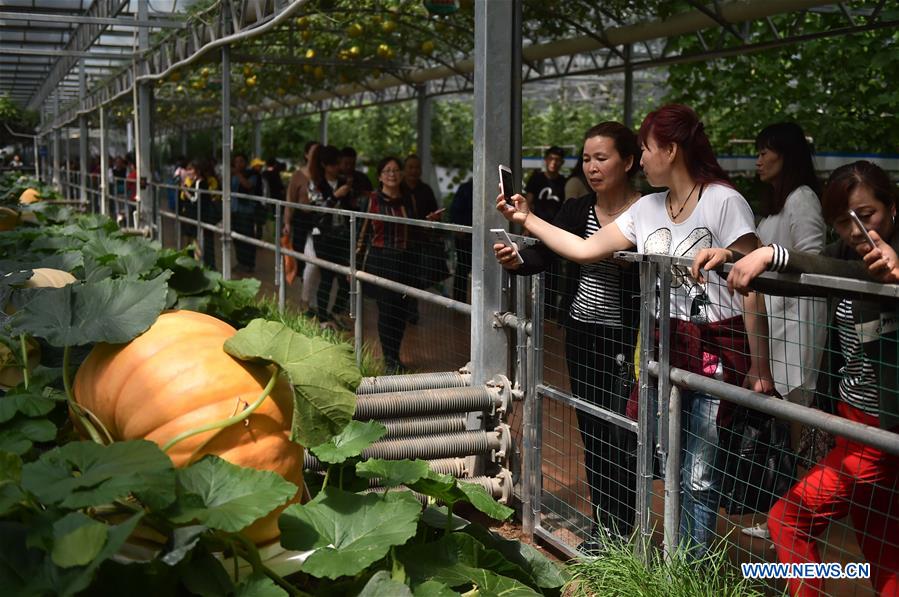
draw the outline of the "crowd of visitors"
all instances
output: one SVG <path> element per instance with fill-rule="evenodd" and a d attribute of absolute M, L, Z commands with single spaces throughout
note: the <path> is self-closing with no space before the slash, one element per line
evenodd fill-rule
<path fill-rule="evenodd" d="M 547 152 L 547 171 L 534 176 L 542 190 L 514 196 L 514 206 L 498 195 L 497 210 L 542 242 L 519 252 L 499 242 L 493 246 L 499 263 L 513 274 L 528 274 L 549 270 L 554 259 L 579 264 L 575 291 L 562 303 L 571 389 L 577 398 L 612 412 L 634 416 L 632 381 L 620 363 L 632 359 L 636 308 L 628 303 L 639 289 L 628 281 L 632 273 L 611 257 L 615 251 L 630 250 L 692 258 L 693 267 L 672 269 L 670 361 L 673 366 L 807 406 L 823 407 L 851 420 L 899 432 L 896 303 L 834 297 L 834 289 L 789 291 L 758 275 L 765 271 L 823 274 L 899 282 L 895 221 L 896 188 L 882 168 L 864 160 L 833 171 L 820 198 L 809 142 L 797 123 L 778 123 L 764 128 L 756 139 L 758 179 L 763 186 L 761 221 L 718 163 L 699 117 L 690 107 L 669 104 L 649 113 L 636 135 L 617 123 L 603 123 L 587 131 L 577 173 L 570 178 L 558 210 L 540 199 L 557 195 L 551 190 L 554 149 Z M 816 539 L 832 521 L 849 514 L 878 595 L 892 595 L 899 591 L 899 551 L 894 540 L 899 534 L 899 458 L 839 437 L 821 461 L 810 461 L 804 475 L 773 505 L 765 523 L 743 530 L 747 535 L 772 540 L 779 560 L 787 563 L 820 562 Z M 730 403 L 697 391 L 682 391 L 681 541 L 695 557 L 702 557 L 716 537 L 723 474 L 719 440 L 730 431 L 735 413 Z M 626 539 L 634 525 L 632 441 L 615 426 L 578 413 L 594 515 L 594 530 L 580 548 L 595 554 L 600 534 Z M 628 181 L 639 163 L 651 187 L 665 189 L 639 197 Z M 788 581 L 792 595 L 817 595 L 824 585 L 821 579 Z M 801 450 L 802 428 L 793 426 L 791 448 Z M 737 262 L 728 276 L 717 273 L 725 261 Z M 826 245 L 826 223 L 832 226 L 838 240 Z M 857 214 L 865 231 L 853 222 L 849 212 Z"/>

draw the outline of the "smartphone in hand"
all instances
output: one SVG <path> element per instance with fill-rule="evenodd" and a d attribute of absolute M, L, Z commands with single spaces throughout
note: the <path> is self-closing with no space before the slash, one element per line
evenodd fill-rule
<path fill-rule="evenodd" d="M 505 229 L 490 229 L 496 243 L 499 243 L 512 248 L 514 252 L 515 257 L 518 264 L 523 264 L 524 261 L 519 252 L 516 243 L 513 242 Z"/>
<path fill-rule="evenodd" d="M 867 230 L 862 223 L 858 217 L 854 210 L 849 210 L 848 214 L 850 218 L 853 222 L 863 234 L 865 236 L 866 240 L 870 247 L 872 249 L 876 248 L 876 244 L 870 236 Z"/>
<path fill-rule="evenodd" d="M 511 206 L 514 206 L 514 202 L 512 198 L 515 193 L 513 182 L 513 177 L 511 169 L 506 166 L 499 165 L 498 169 L 500 178 L 500 187 L 503 195 L 504 195 L 506 203 Z"/>

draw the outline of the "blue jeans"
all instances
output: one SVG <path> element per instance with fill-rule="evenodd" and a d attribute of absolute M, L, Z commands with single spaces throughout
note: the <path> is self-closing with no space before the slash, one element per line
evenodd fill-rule
<path fill-rule="evenodd" d="M 708 395 L 695 392 L 685 391 L 682 395 L 681 446 L 681 501 L 680 542 L 691 548 L 691 556 L 699 558 L 705 555 L 715 536 L 720 497 L 721 473 L 715 466 L 718 447 L 718 433 L 716 421 L 720 401 Z"/>

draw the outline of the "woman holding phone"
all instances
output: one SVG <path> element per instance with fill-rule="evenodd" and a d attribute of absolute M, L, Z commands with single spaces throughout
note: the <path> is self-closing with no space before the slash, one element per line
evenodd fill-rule
<path fill-rule="evenodd" d="M 696 112 L 684 105 L 666 105 L 650 113 L 640 127 L 639 138 L 642 145 L 641 165 L 651 185 L 669 190 L 644 196 L 625 209 L 615 220 L 586 239 L 549 224 L 529 212 L 523 197 L 515 196 L 515 206 L 508 206 L 502 196 L 498 197 L 497 208 L 506 218 L 521 225 L 559 255 L 584 265 L 610 258 L 615 251 L 626 250 L 691 257 L 705 247 L 728 247 L 750 251 L 758 246 L 752 212 L 744 198 L 733 187 L 715 157 Z M 740 303 L 723 291 L 722 284 L 699 285 L 681 268 L 675 268 L 670 296 L 672 365 L 766 393 L 772 389 L 767 346 L 767 329 L 763 302 L 753 293 Z M 718 514 L 720 473 L 715 466 L 718 441 L 718 425 L 729 425 L 731 410 L 710 395 L 684 391 L 682 421 L 683 466 L 681 471 L 682 505 L 680 539 L 692 547 L 694 556 L 702 557 L 713 538 Z"/>
<path fill-rule="evenodd" d="M 568 314 L 561 321 L 566 340 L 566 359 L 572 393 L 580 399 L 621 415 L 625 413 L 630 374 L 625 362 L 633 355 L 636 330 L 639 324 L 639 280 L 635 269 L 608 259 L 581 266 L 575 273 L 577 291 L 563 299 Z M 581 161 L 583 175 L 592 191 L 564 202 L 553 222 L 557 226 L 585 240 L 609 224 L 640 197 L 632 181 L 639 168 L 640 153 L 636 135 L 628 128 L 616 122 L 603 122 L 586 131 Z M 635 520 L 636 446 L 634 434 L 578 409 L 577 418 L 584 446 L 586 477 L 590 490 L 594 527 L 589 538 L 581 545 L 581 551 L 588 552 L 598 549 L 596 537 L 601 524 L 609 536 L 629 538 Z M 543 243 L 519 251 L 523 262 L 516 261 L 512 247 L 497 243 L 493 251 L 505 269 L 516 275 L 529 275 L 546 271 L 559 256 Z"/>
<path fill-rule="evenodd" d="M 899 534 L 899 458 L 871 447 L 837 436 L 835 447 L 771 508 L 767 523 L 780 563 L 821 562 L 816 539 L 834 520 L 850 515 L 864 557 L 871 565 L 871 581 L 878 595 L 899 595 L 899 545 L 895 542 Z M 727 278 L 728 288 L 744 294 L 754 287 L 764 291 L 768 284 L 755 278 L 767 270 L 791 273 L 812 273 L 855 278 L 871 278 L 887 283 L 899 283 L 899 237 L 896 233 L 896 187 L 881 168 L 865 160 L 838 167 L 830 176 L 822 197 L 824 219 L 834 227 L 840 238 L 826 247 L 822 255 L 790 250 L 776 244 L 760 248 L 737 261 Z M 898 432 L 899 426 L 899 309 L 895 300 L 884 302 L 871 298 L 836 298 L 831 300 L 832 323 L 826 368 L 816 391 L 837 399 L 837 413 L 846 419 Z M 736 252 L 719 250 L 704 250 L 695 257 L 692 274 L 697 275 L 740 257 Z M 823 579 L 789 580 L 789 588 L 793 596 L 816 596 L 823 588 Z M 853 210 L 864 225 L 860 228 L 849 214 Z M 802 293 L 815 291 L 807 287 Z"/>

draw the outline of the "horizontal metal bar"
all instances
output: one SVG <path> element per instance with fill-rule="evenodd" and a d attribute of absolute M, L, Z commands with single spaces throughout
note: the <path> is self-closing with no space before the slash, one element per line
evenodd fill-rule
<path fill-rule="evenodd" d="M 700 392 L 789 421 L 794 421 L 823 430 L 872 447 L 894 455 L 899 455 L 899 434 L 853 421 L 812 408 L 792 403 L 787 400 L 762 394 L 718 380 L 672 367 L 668 376 L 672 383 L 682 388 Z M 648 368 L 650 374 L 658 377 L 660 368 L 657 361 L 650 361 Z"/>
<path fill-rule="evenodd" d="M 595 405 L 559 390 L 553 387 L 542 384 L 538 384 L 536 389 L 538 394 L 546 397 L 569 405 L 576 409 L 633 432 L 638 433 L 638 423 L 622 415 L 600 408 Z"/>
<path fill-rule="evenodd" d="M 497 313 L 495 318 L 499 324 L 506 328 L 515 329 L 517 330 L 520 320 L 516 314 L 512 312 L 506 312 L 502 313 Z M 529 337 L 532 333 L 532 322 L 529 320 L 525 320 L 525 332 Z"/>
<path fill-rule="evenodd" d="M 6 19 L 20 21 L 47 22 L 71 24 L 92 24 L 139 28 L 186 28 L 186 22 L 170 19 L 154 19 L 142 20 L 126 17 L 94 17 L 81 15 L 61 14 L 31 13 L 0 11 L 0 20 Z"/>
<path fill-rule="evenodd" d="M 776 282 L 781 281 L 789 284 L 790 288 L 795 288 L 797 284 L 827 290 L 831 292 L 850 293 L 891 298 L 899 298 L 899 284 L 882 284 L 875 281 L 807 273 L 799 274 L 787 274 L 772 272 L 764 272 L 758 277 Z M 645 254 L 625 251 L 614 253 L 614 257 L 620 259 L 631 262 L 653 262 L 669 266 L 688 268 L 692 265 L 692 258 L 659 254 Z M 734 265 L 727 262 L 722 269 L 724 274 L 728 274 Z"/>
<path fill-rule="evenodd" d="M 550 544 L 561 552 L 565 553 L 568 557 L 575 558 L 582 556 L 576 549 L 564 542 L 554 535 L 554 534 L 537 523 L 534 528 L 534 534 Z"/>
<path fill-rule="evenodd" d="M 97 58 L 115 60 L 132 60 L 138 56 L 138 52 L 116 53 L 102 53 L 86 51 L 80 51 L 56 49 L 35 49 L 0 46 L 0 54 L 24 56 L 42 56 L 63 57 L 86 58 Z"/>

